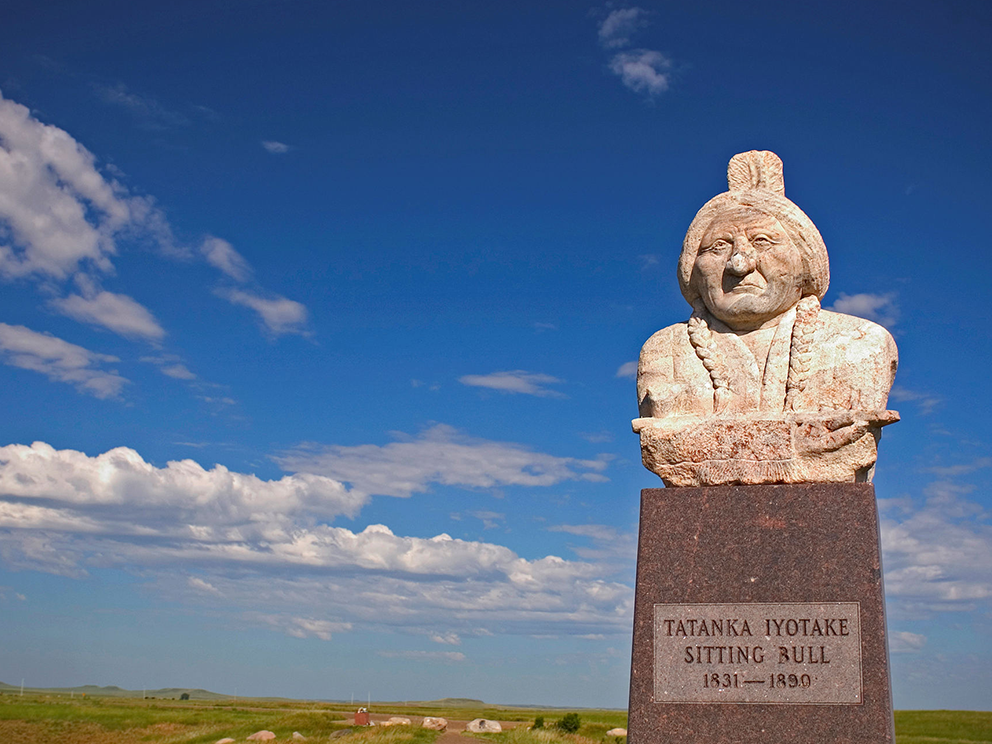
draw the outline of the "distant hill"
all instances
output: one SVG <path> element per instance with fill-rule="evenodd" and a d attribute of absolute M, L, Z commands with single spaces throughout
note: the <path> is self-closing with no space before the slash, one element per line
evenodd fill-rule
<path fill-rule="evenodd" d="M 463 698 L 445 698 L 421 703 L 419 704 L 425 706 L 448 707 L 485 707 L 486 703 L 482 700 Z"/>
<path fill-rule="evenodd" d="M 167 688 L 142 690 L 128 690 L 115 685 L 105 686 L 87 685 L 72 687 L 45 688 L 25 687 L 25 692 L 45 694 L 75 694 L 91 696 L 134 698 L 141 698 L 143 693 L 146 697 L 159 699 L 178 698 L 184 693 L 188 693 L 192 700 L 222 700 L 231 699 L 231 695 L 221 694 L 198 688 Z M 0 682 L 0 691 L 20 691 L 20 687 Z"/>

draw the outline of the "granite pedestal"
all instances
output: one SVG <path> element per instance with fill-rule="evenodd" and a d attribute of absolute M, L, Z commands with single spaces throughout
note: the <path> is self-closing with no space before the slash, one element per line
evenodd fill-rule
<path fill-rule="evenodd" d="M 628 730 L 631 744 L 786 744 L 892 744 L 894 739 L 877 513 L 873 487 L 869 484 L 803 484 L 790 485 L 649 489 L 642 490 Z"/>

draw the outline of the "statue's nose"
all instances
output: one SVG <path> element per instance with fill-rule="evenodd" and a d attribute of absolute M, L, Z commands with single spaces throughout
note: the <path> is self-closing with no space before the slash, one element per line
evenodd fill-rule
<path fill-rule="evenodd" d="M 756 255 L 752 247 L 746 237 L 741 236 L 734 241 L 734 248 L 731 256 L 727 264 L 727 269 L 733 274 L 737 276 L 744 276 L 754 271 L 756 267 Z"/>

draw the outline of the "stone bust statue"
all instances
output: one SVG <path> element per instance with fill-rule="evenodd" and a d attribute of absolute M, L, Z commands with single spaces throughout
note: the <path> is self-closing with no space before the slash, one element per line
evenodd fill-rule
<path fill-rule="evenodd" d="M 687 231 L 677 269 L 681 292 L 694 311 L 688 321 L 661 329 L 645 343 L 640 356 L 637 378 L 639 416 L 632 424 L 640 435 L 643 463 L 669 486 L 871 481 L 881 427 L 898 420 L 896 412 L 884 410 L 897 367 L 897 351 L 891 335 L 881 326 L 863 319 L 820 309 L 829 281 L 828 257 L 822 237 L 808 216 L 785 197 L 782 162 L 773 152 L 753 151 L 736 155 L 728 166 L 729 191 L 712 198 L 699 211 Z"/>

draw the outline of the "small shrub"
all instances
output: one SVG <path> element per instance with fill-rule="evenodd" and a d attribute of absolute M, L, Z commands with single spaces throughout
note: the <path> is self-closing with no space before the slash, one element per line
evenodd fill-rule
<path fill-rule="evenodd" d="M 537 716 L 532 727 L 534 729 L 544 729 L 544 716 Z"/>
<path fill-rule="evenodd" d="M 556 727 L 563 732 L 573 734 L 577 732 L 581 725 L 581 720 L 579 715 L 575 712 L 566 714 L 557 722 Z"/>

